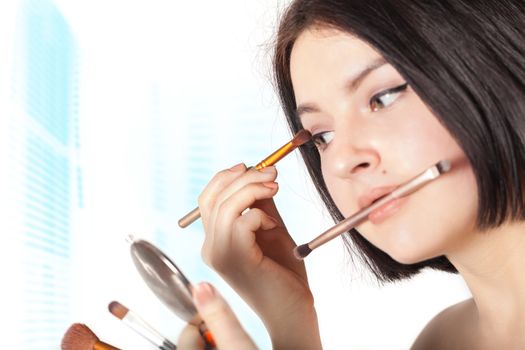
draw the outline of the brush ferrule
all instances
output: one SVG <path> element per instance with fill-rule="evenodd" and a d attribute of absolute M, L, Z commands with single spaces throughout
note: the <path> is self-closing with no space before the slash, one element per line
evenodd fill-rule
<path fill-rule="evenodd" d="M 294 142 L 289 142 L 286 144 L 257 164 L 255 167 L 258 171 L 266 167 L 273 165 L 292 151 L 296 148 L 293 143 Z"/>
<path fill-rule="evenodd" d="M 113 347 L 113 346 L 103 342 L 99 341 L 93 345 L 93 350 L 120 350 L 119 348 Z"/>

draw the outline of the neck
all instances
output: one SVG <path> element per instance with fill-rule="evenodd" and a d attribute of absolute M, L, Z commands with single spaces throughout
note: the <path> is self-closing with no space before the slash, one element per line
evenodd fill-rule
<path fill-rule="evenodd" d="M 447 255 L 452 264 L 456 267 L 465 280 L 473 296 L 478 315 L 478 328 L 481 333 L 504 339 L 510 335 L 516 335 L 523 336 L 521 329 L 525 319 L 525 223 L 519 222 L 504 225 L 486 232 L 477 232 L 471 235 L 471 239 L 460 249 Z"/>

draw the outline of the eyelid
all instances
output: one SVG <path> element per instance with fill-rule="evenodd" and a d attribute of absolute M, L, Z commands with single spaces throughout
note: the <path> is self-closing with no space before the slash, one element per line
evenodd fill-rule
<path fill-rule="evenodd" d="M 394 93 L 403 91 L 408 87 L 408 83 L 406 82 L 403 83 L 403 84 L 384 90 L 381 91 L 373 95 L 370 99 L 371 100 L 375 99 L 383 95 L 389 94 L 390 93 Z"/>
<path fill-rule="evenodd" d="M 406 91 L 408 87 L 408 83 L 406 82 L 402 84 L 389 89 L 387 89 L 373 95 L 368 101 L 368 108 L 373 112 L 378 112 L 385 108 L 389 108 L 391 104 L 396 102 L 402 93 Z M 395 95 L 390 104 L 384 105 L 381 99 L 390 95 Z M 382 107 L 376 107 L 376 103 L 383 105 Z"/>
<path fill-rule="evenodd" d="M 328 145 L 331 141 L 325 142 L 320 142 L 320 141 L 325 134 L 335 132 L 332 130 L 325 130 L 327 131 L 318 132 L 312 135 L 312 136 L 311 140 L 313 145 L 320 151 L 327 147 Z"/>

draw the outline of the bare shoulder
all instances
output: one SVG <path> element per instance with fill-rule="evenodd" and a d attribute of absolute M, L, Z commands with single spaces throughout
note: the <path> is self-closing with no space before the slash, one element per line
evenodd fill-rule
<path fill-rule="evenodd" d="M 412 346 L 412 350 L 425 349 L 463 349 L 468 345 L 475 322 L 476 308 L 473 298 L 466 300 L 451 306 L 445 309 L 435 316 L 425 327 L 419 335 Z"/>

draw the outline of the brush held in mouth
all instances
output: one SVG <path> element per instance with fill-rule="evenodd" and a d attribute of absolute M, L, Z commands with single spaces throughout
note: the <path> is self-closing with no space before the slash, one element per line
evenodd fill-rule
<path fill-rule="evenodd" d="M 441 160 L 421 173 L 405 183 L 399 186 L 389 193 L 375 201 L 370 205 L 338 223 L 331 228 L 324 232 L 308 243 L 295 247 L 293 253 L 297 259 L 303 259 L 310 254 L 313 250 L 344 233 L 347 232 L 368 219 L 369 214 L 373 211 L 391 202 L 396 199 L 406 196 L 418 190 L 430 182 L 436 179 L 451 169 L 451 162 L 447 160 Z"/>

